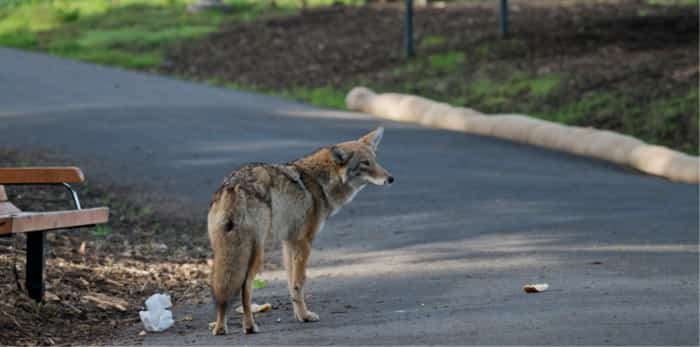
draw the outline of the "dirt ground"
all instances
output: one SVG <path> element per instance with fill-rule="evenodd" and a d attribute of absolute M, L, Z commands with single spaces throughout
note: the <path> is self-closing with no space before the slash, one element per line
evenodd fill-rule
<path fill-rule="evenodd" d="M 25 238 L 23 234 L 0 238 L 0 293 L 0 332 L 0 345 L 83 345 L 109 342 L 114 333 L 138 321 L 138 313 L 147 297 L 156 292 L 166 292 L 171 295 L 174 305 L 199 302 L 206 287 L 208 249 L 204 221 L 199 219 L 179 218 L 167 212 L 174 205 L 162 203 L 147 206 L 132 197 L 139 195 L 134 189 L 89 182 L 84 185 L 76 185 L 84 207 L 110 205 L 110 222 L 107 228 L 84 228 L 47 233 L 46 258 L 46 301 L 38 304 L 26 296 L 24 288 Z M 71 199 L 62 187 L 42 186 L 6 186 L 10 200 L 23 210 L 35 211 L 65 209 L 73 209 Z M 0 162 L 4 165 L 37 165 L 66 164 L 65 160 L 42 154 L 0 150 Z"/>
<path fill-rule="evenodd" d="M 162 72 L 206 80 L 223 80 L 255 88 L 282 90 L 293 88 L 330 88 L 343 92 L 360 83 L 382 91 L 409 92 L 490 112 L 522 112 L 567 123 L 615 130 L 635 135 L 649 141 L 696 153 L 698 145 L 697 104 L 698 64 L 698 11 L 696 6 L 657 6 L 645 1 L 513 1 L 511 7 L 511 36 L 507 40 L 499 37 L 497 8 L 494 1 L 471 3 L 444 3 L 417 9 L 415 16 L 416 59 L 407 63 L 401 54 L 403 11 L 399 5 L 377 5 L 361 7 L 336 7 L 311 10 L 289 17 L 268 19 L 246 24 L 233 24 L 203 39 L 185 44 L 172 51 L 161 68 Z"/>

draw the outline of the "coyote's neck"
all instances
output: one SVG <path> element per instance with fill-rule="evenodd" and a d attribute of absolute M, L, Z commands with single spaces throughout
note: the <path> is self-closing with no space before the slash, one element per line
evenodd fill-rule
<path fill-rule="evenodd" d="M 336 213 L 343 205 L 350 202 L 357 192 L 363 188 L 363 186 L 357 187 L 353 186 L 343 179 L 344 169 L 339 167 L 330 157 L 326 149 L 322 149 L 317 152 L 292 163 L 307 176 L 315 181 L 321 191 L 322 195 L 315 198 L 327 200 L 329 211 L 325 211 L 330 215 Z"/>

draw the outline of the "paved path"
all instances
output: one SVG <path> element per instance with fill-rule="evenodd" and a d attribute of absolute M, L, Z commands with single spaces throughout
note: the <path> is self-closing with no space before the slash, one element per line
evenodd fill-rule
<path fill-rule="evenodd" d="M 646 176 L 602 162 L 481 137 L 388 123 L 379 158 L 398 180 L 390 189 L 366 188 L 353 204 L 331 220 L 315 244 L 310 274 L 309 306 L 322 317 L 320 323 L 302 324 L 294 322 L 287 306 L 258 317 L 263 333 L 247 337 L 239 336 L 235 319 L 231 326 L 233 335 L 211 338 L 205 325 L 214 317 L 211 305 L 176 308 L 175 315 L 193 314 L 193 321 L 179 323 L 169 332 L 147 336 L 145 344 L 644 344 L 698 344 L 698 187 Z M 321 110 L 272 98 L 72 62 L 0 48 L 0 146 L 55 151 L 74 156 L 89 176 L 137 185 L 186 201 L 196 210 L 204 211 L 210 194 L 229 170 L 246 161 L 284 161 L 303 155 L 318 146 L 359 136 L 378 122 L 358 114 Z M 280 272 L 265 273 L 271 286 L 255 292 L 256 301 L 287 302 L 286 293 Z M 526 282 L 550 283 L 550 292 L 526 296 L 520 288 Z"/>

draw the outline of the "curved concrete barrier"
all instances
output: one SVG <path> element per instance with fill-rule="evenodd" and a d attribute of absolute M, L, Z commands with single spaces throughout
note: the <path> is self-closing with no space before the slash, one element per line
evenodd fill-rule
<path fill-rule="evenodd" d="M 667 178 L 671 180 L 695 184 L 700 183 L 698 157 L 692 156 L 660 146 L 651 145 L 633 137 L 609 131 L 585 127 L 567 126 L 518 114 L 486 115 L 472 109 L 456 107 L 417 96 L 393 93 L 377 94 L 365 87 L 354 87 L 347 96 L 346 103 L 348 108 L 395 121 L 418 123 L 422 125 L 500 138 L 596 158 L 635 168 L 645 173 Z"/>

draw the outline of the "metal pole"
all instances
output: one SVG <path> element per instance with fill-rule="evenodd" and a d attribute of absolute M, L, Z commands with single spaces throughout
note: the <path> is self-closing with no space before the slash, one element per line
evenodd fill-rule
<path fill-rule="evenodd" d="M 405 54 L 406 58 L 410 58 L 415 56 L 413 41 L 413 0 L 405 0 L 405 12 L 404 35 L 404 42 Z"/>
<path fill-rule="evenodd" d="M 507 37 L 509 33 L 508 22 L 508 1 L 506 0 L 501 0 L 500 3 L 500 26 L 501 36 L 503 37 Z"/>
<path fill-rule="evenodd" d="M 27 232 L 26 263 L 26 273 L 25 284 L 29 297 L 38 302 L 43 299 L 44 289 L 43 275 L 44 271 L 44 248 L 45 234 L 43 231 Z"/>

